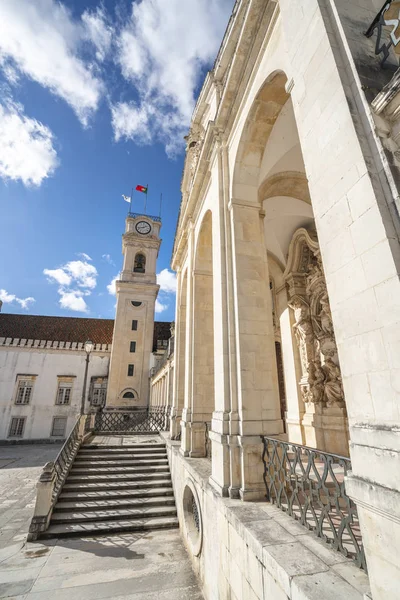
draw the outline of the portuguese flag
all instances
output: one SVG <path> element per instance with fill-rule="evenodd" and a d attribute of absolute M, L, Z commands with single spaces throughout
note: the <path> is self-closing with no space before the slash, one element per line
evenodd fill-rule
<path fill-rule="evenodd" d="M 137 191 L 142 192 L 146 194 L 147 194 L 148 188 L 144 186 L 140 185 L 137 185 L 136 188 Z"/>

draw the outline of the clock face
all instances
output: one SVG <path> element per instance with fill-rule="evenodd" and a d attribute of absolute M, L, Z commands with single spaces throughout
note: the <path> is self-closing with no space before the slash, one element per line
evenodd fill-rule
<path fill-rule="evenodd" d="M 138 222 L 137 222 L 135 227 L 137 232 L 140 234 L 144 235 L 150 233 L 151 229 L 151 225 L 148 222 L 144 221 L 140 221 Z"/>

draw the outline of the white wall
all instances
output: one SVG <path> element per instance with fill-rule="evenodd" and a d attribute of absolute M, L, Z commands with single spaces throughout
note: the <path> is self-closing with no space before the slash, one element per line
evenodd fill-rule
<path fill-rule="evenodd" d="M 48 349 L 28 349 L 3 346 L 0 350 L 0 440 L 7 439 L 11 418 L 21 416 L 27 416 L 23 439 L 47 439 L 51 437 L 52 420 L 54 416 L 68 416 L 66 435 L 70 431 L 79 412 L 82 395 L 86 355 L 84 351 Z M 110 352 L 91 352 L 89 365 L 86 392 L 87 399 L 92 376 L 106 376 L 108 372 Z M 15 405 L 15 399 L 17 375 L 37 375 L 29 405 Z M 70 404 L 65 406 L 56 405 L 56 397 L 58 385 L 58 376 L 75 376 L 72 390 Z"/>

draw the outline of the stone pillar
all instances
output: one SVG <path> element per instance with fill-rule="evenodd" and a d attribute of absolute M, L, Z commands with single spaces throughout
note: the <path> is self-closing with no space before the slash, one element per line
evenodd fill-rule
<path fill-rule="evenodd" d="M 186 326 L 186 306 L 187 284 L 187 272 L 183 275 L 179 269 L 177 276 L 177 295 L 175 324 L 175 340 L 174 367 L 172 387 L 172 401 L 170 427 L 171 438 L 174 439 L 180 434 L 180 425 L 184 400 L 185 370 L 185 348 Z"/>
<path fill-rule="evenodd" d="M 247 500 L 259 499 L 265 495 L 263 480 L 262 446 L 260 434 L 276 436 L 283 432 L 283 426 L 280 414 L 280 406 L 272 315 L 271 296 L 269 288 L 269 275 L 263 225 L 264 214 L 260 207 L 244 200 L 233 198 L 229 205 L 233 236 L 233 280 L 235 288 L 236 333 L 239 417 L 238 430 L 231 433 L 237 437 L 240 450 L 240 465 L 235 465 L 233 472 L 239 467 L 241 474 L 240 498 Z"/>
<path fill-rule="evenodd" d="M 56 478 L 56 474 L 54 470 L 54 462 L 48 462 L 44 466 L 38 482 L 36 486 L 37 492 L 34 514 L 30 526 L 28 536 L 28 541 L 35 541 L 38 537 L 40 533 L 46 531 L 49 525 L 53 507 L 52 502 L 52 497 Z"/>
<path fill-rule="evenodd" d="M 293 337 L 293 328 L 294 320 L 292 311 L 288 306 L 281 315 L 280 320 L 280 326 L 282 346 L 282 354 L 284 371 L 286 395 L 287 411 L 286 423 L 287 427 L 288 440 L 294 443 L 305 444 L 304 433 L 302 427 L 302 421 L 304 413 L 304 403 L 301 398 L 300 390 L 298 384 L 301 377 L 301 367 L 296 343 Z"/>
<path fill-rule="evenodd" d="M 214 145 L 215 150 L 213 171 L 218 182 L 218 202 L 213 213 L 212 242 L 213 251 L 214 347 L 214 405 L 209 436 L 212 446 L 212 473 L 210 479 L 210 484 L 220 495 L 227 496 L 231 488 L 230 457 L 228 438 L 230 432 L 231 404 L 231 380 L 232 376 L 230 355 L 229 332 L 229 321 L 233 319 L 233 299 L 229 292 L 229 284 L 228 275 L 231 271 L 231 250 L 227 242 L 230 238 L 230 228 L 229 214 L 227 206 L 229 197 L 229 174 L 226 145 L 220 133 L 216 133 Z"/>
<path fill-rule="evenodd" d="M 181 429 L 182 433 L 181 442 L 181 451 L 184 456 L 188 456 L 191 448 L 191 428 L 193 375 L 192 377 L 193 367 L 193 278 L 194 237 L 194 230 L 193 223 L 191 220 L 188 225 L 188 256 L 187 279 L 187 295 L 186 300 L 187 312 L 185 338 L 185 370 L 184 393 L 184 406 L 182 410 Z"/>

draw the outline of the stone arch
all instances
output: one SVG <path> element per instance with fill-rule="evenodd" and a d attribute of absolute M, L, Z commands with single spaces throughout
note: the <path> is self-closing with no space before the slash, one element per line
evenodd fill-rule
<path fill-rule="evenodd" d="M 136 273 L 145 273 L 146 269 L 146 254 L 141 249 L 140 251 L 136 253 L 134 260 L 134 266 L 133 271 Z"/>
<path fill-rule="evenodd" d="M 235 160 L 232 183 L 232 197 L 239 198 L 245 194 L 248 200 L 255 204 L 258 203 L 258 193 L 259 175 L 265 150 L 269 137 L 282 108 L 289 98 L 285 85 L 287 81 L 286 75 L 281 71 L 275 71 L 269 75 L 260 88 L 249 111 L 241 136 Z"/>
<path fill-rule="evenodd" d="M 129 387 L 122 390 L 119 395 L 119 399 L 123 399 L 133 401 L 137 401 L 139 397 L 137 391 L 134 389 Z"/>
<path fill-rule="evenodd" d="M 207 211 L 204 216 L 198 234 L 195 247 L 193 278 L 193 303 L 192 378 L 192 438 L 190 456 L 206 456 L 206 433 L 210 428 L 212 413 L 214 409 L 214 340 L 213 287 L 213 257 L 212 234 L 212 211 Z"/>

